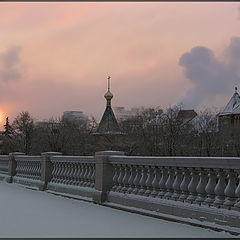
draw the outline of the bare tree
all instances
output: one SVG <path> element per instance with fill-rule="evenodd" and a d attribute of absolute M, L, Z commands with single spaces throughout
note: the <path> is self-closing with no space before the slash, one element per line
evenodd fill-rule
<path fill-rule="evenodd" d="M 31 149 L 32 145 L 32 141 L 34 128 L 33 118 L 30 116 L 29 112 L 24 112 L 24 111 L 17 115 L 12 124 L 15 134 L 14 133 L 15 142 L 18 146 L 19 149 L 18 150 L 23 152 L 27 154 L 30 154 Z"/>

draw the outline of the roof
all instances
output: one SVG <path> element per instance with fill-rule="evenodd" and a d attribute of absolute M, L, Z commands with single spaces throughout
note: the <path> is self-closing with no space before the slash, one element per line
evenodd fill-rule
<path fill-rule="evenodd" d="M 107 105 L 104 113 L 100 122 L 97 130 L 95 134 L 95 135 L 99 135 L 116 134 L 122 134 L 122 133 L 120 129 L 117 121 L 110 105 Z"/>
<path fill-rule="evenodd" d="M 180 110 L 178 113 L 178 114 L 177 118 L 182 120 L 183 124 L 182 122 L 183 125 L 189 122 L 197 116 L 197 113 L 192 109 L 190 110 Z"/>
<path fill-rule="evenodd" d="M 219 113 L 219 116 L 224 115 L 240 114 L 240 97 L 238 93 L 236 88 L 235 87 L 235 91 L 233 95 L 228 103 L 222 112 Z"/>
<path fill-rule="evenodd" d="M 189 119 L 193 119 L 196 115 L 197 117 L 197 113 L 192 109 L 190 110 L 180 110 L 178 114 L 178 118 L 187 119 L 185 118 Z"/>

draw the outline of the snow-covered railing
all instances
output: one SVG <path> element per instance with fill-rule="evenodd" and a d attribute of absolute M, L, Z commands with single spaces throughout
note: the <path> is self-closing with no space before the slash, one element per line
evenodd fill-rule
<path fill-rule="evenodd" d="M 34 156 L 18 155 L 20 156 L 15 156 L 16 166 L 16 177 L 27 178 L 35 180 L 40 180 L 41 176 L 41 156 Z"/>
<path fill-rule="evenodd" d="M 223 208 L 240 210 L 240 158 L 205 158 L 201 157 L 197 158 L 185 157 L 138 157 L 116 156 L 111 156 L 108 162 L 114 166 L 113 186 L 110 191 L 139 195 L 184 202 L 192 204 L 206 205 L 218 208 Z"/>
<path fill-rule="evenodd" d="M 95 177 L 95 162 L 93 157 L 91 156 L 54 156 L 50 159 L 53 164 L 52 177 L 51 182 L 54 183 L 66 184 L 87 187 L 94 187 Z"/>

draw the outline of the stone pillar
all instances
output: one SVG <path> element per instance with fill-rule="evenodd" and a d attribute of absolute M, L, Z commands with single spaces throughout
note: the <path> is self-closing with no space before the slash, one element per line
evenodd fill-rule
<path fill-rule="evenodd" d="M 52 173 L 53 167 L 51 160 L 51 156 L 59 156 L 63 154 L 59 152 L 45 152 L 41 154 L 42 159 L 41 162 L 41 182 L 38 189 L 42 191 L 46 189 L 48 182 L 50 182 L 52 177 Z"/>
<path fill-rule="evenodd" d="M 19 152 L 12 152 L 14 153 L 9 153 L 8 171 L 8 178 L 7 176 L 6 180 L 8 183 L 12 183 L 13 179 L 13 178 L 16 174 L 17 163 L 15 159 L 15 156 L 18 155 L 25 155 L 25 153 Z"/>
<path fill-rule="evenodd" d="M 96 203 L 100 203 L 105 201 L 106 200 L 107 192 L 113 185 L 114 168 L 109 162 L 109 156 L 114 156 L 118 155 L 119 156 L 123 156 L 124 154 L 123 152 L 117 151 L 101 151 L 95 153 L 96 167 L 95 166 L 96 171 L 95 176 L 95 189 L 93 193 L 93 202 Z"/>

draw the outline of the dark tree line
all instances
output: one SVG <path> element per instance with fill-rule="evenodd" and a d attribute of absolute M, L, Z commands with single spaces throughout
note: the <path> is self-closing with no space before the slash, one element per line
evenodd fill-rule
<path fill-rule="evenodd" d="M 186 121 L 179 117 L 180 106 L 175 106 L 164 110 L 160 108 L 149 108 L 137 113 L 136 115 L 123 119 L 119 121 L 120 127 L 125 134 L 123 140 L 119 141 L 119 147 L 129 155 L 158 156 L 240 156 L 240 128 L 231 129 L 231 127 L 225 131 L 219 131 L 217 117 L 217 112 L 213 110 L 206 110 L 198 113 L 198 116 L 190 121 Z M 80 121 L 72 121 L 61 118 L 52 118 L 45 122 L 39 124 L 35 123 L 31 115 L 27 112 L 21 112 L 10 125 L 8 117 L 4 126 L 3 139 L 2 154 L 17 151 L 23 152 L 29 155 L 38 155 L 42 152 L 52 151 L 61 152 L 65 155 L 93 155 L 96 151 L 94 138 L 92 134 L 96 131 L 98 124 L 94 118 Z"/>

